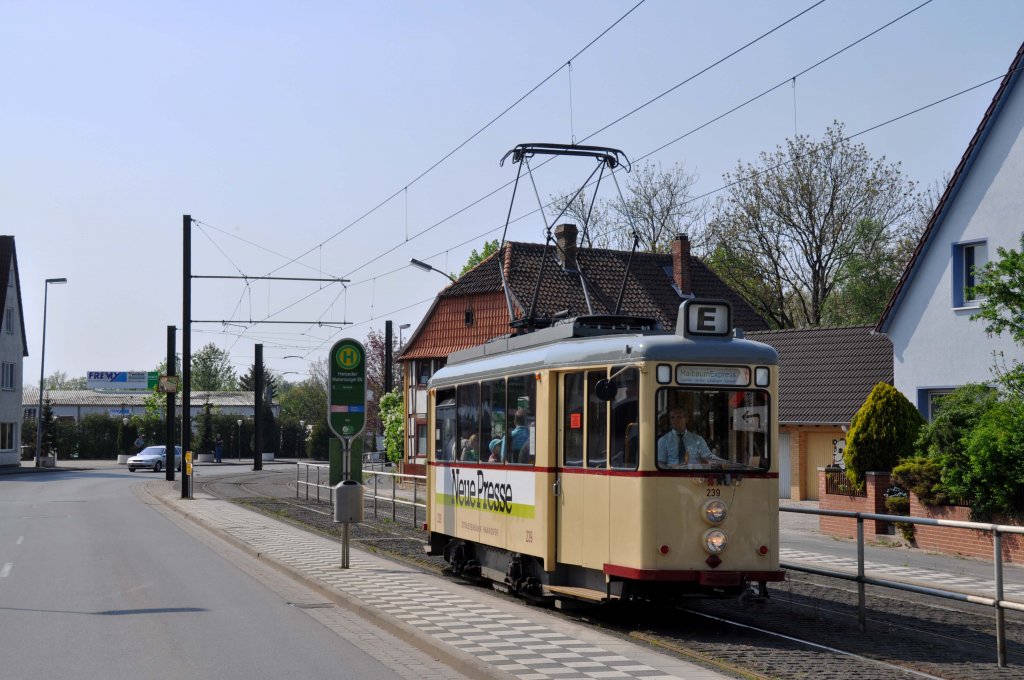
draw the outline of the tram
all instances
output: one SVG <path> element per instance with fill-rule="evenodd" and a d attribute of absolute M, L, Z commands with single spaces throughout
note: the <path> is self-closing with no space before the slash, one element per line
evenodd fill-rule
<path fill-rule="evenodd" d="M 731 307 L 724 301 L 690 299 L 681 303 L 675 333 L 663 330 L 651 319 L 616 316 L 583 316 L 522 335 L 507 336 L 451 355 L 429 383 L 428 425 L 433 434 L 428 463 L 428 554 L 443 555 L 451 574 L 489 581 L 494 587 L 532 598 L 592 601 L 665 601 L 694 596 L 726 597 L 766 591 L 766 583 L 785 579 L 779 566 L 777 440 L 777 353 L 772 347 L 745 339 L 731 327 Z"/>

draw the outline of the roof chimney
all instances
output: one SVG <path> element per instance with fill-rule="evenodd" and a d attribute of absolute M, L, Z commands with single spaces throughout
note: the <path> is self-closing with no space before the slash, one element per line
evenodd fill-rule
<path fill-rule="evenodd" d="M 692 281 L 690 259 L 690 244 L 686 233 L 680 233 L 672 242 L 672 252 L 673 280 L 681 295 L 687 296 L 693 293 L 692 288 Z"/>
<path fill-rule="evenodd" d="M 576 239 L 578 231 L 576 225 L 572 224 L 560 224 L 555 227 L 555 237 L 558 249 L 557 256 L 565 271 L 577 271 L 577 248 Z"/>

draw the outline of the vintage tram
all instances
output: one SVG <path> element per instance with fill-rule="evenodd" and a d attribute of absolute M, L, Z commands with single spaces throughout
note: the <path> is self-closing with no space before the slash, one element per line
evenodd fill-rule
<path fill-rule="evenodd" d="M 581 317 L 523 335 L 502 338 L 451 355 L 446 366 L 431 378 L 429 390 L 429 426 L 434 434 L 428 464 L 428 553 L 443 555 L 454 575 L 488 580 L 496 587 L 534 598 L 572 598 L 597 602 L 671 599 L 689 596 L 737 596 L 785 578 L 779 567 L 777 441 L 777 353 L 771 347 L 744 339 L 732 326 L 727 302 L 688 300 L 681 304 L 676 332 L 661 331 L 652 320 L 612 316 Z"/>

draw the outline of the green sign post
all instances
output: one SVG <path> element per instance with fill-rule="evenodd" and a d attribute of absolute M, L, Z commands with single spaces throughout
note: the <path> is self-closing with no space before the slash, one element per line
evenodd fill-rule
<path fill-rule="evenodd" d="M 361 343 L 353 339 L 346 338 L 338 341 L 332 346 L 329 356 L 328 424 L 333 433 L 340 438 L 343 444 L 342 460 L 343 466 L 343 479 L 350 479 L 351 472 L 350 447 L 352 438 L 361 433 L 365 426 L 366 406 L 366 360 L 365 349 Z"/>

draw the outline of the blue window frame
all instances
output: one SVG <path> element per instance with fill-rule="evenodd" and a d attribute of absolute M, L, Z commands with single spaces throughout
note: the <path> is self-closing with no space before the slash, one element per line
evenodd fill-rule
<path fill-rule="evenodd" d="M 976 306 L 979 300 L 974 291 L 977 282 L 976 277 L 976 271 L 987 262 L 987 253 L 986 240 L 973 241 L 953 244 L 952 261 L 952 307 L 959 307 Z"/>

